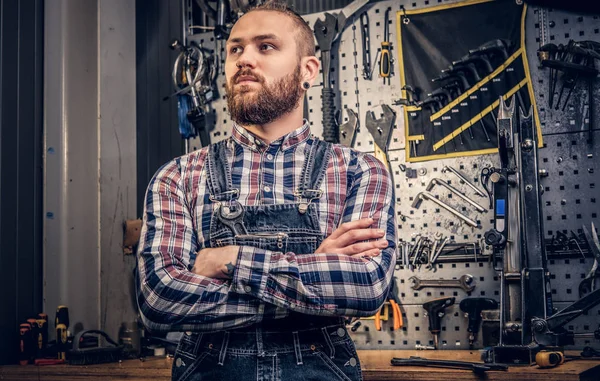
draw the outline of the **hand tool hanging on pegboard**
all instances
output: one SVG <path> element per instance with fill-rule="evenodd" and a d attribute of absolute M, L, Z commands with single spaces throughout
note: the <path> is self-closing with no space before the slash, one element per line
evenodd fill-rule
<path fill-rule="evenodd" d="M 598 75 L 598 71 L 595 67 L 595 60 L 600 60 L 600 43 L 593 41 L 578 41 L 570 40 L 567 45 L 549 43 L 540 47 L 538 51 L 538 56 L 541 61 L 541 65 L 549 69 L 548 76 L 549 90 L 548 99 L 550 108 L 565 110 L 571 95 L 573 91 L 581 80 L 587 80 L 588 106 L 588 141 L 591 145 L 593 141 L 593 122 L 594 98 L 593 94 L 594 82 Z M 561 75 L 560 79 L 562 83 L 555 105 L 554 100 L 559 71 Z M 560 106 L 566 88 L 568 90 L 563 102 L 562 109 Z"/>
<path fill-rule="evenodd" d="M 381 118 L 375 118 L 373 111 L 368 111 L 366 115 L 366 120 L 365 124 L 367 129 L 373 137 L 374 145 L 374 156 L 377 158 L 387 166 L 389 172 L 392 173 L 391 164 L 388 153 L 388 150 L 396 117 L 395 113 L 390 106 L 384 104 L 381 105 L 383 112 Z M 395 192 L 395 184 L 393 176 L 391 176 L 392 186 Z"/>
<path fill-rule="evenodd" d="M 331 66 L 331 51 L 333 43 L 341 34 L 347 20 L 351 16 L 366 4 L 370 0 L 355 0 L 345 7 L 338 14 L 325 13 L 325 20 L 318 19 L 314 25 L 314 32 L 321 54 L 321 58 L 323 78 L 322 98 L 323 126 L 323 137 L 326 142 L 339 143 L 339 131 L 335 116 L 334 90 L 333 90 L 330 78 Z"/>
<path fill-rule="evenodd" d="M 410 162 L 493 153 L 497 150 L 495 115 L 499 95 L 505 98 L 515 94 L 521 107 L 527 110 L 532 102 L 531 82 L 527 58 L 520 44 L 525 10 L 522 5 L 484 1 L 458 3 L 430 9 L 402 9 L 396 14 L 399 25 L 398 42 L 399 56 L 402 61 L 399 66 L 402 89 L 410 87 L 421 91 L 429 96 L 411 107 L 406 89 L 403 93 L 406 113 L 405 121 L 406 139 L 410 144 L 406 159 Z M 493 25 L 484 21 L 488 16 L 502 21 Z M 540 128 L 536 110 L 536 127 Z"/>
<path fill-rule="evenodd" d="M 168 99 L 177 95 L 178 108 L 179 132 L 186 143 L 185 152 L 190 152 L 189 139 L 199 136 L 202 147 L 207 146 L 210 142 L 208 127 L 206 121 L 206 116 L 208 109 L 208 105 L 216 96 L 213 84 L 216 78 L 217 70 L 217 63 L 216 56 L 202 48 L 192 41 L 189 46 L 182 45 L 177 39 L 170 44 L 171 49 L 180 51 L 174 63 L 172 74 L 172 80 L 177 91 L 164 99 Z"/>
<path fill-rule="evenodd" d="M 368 80 L 372 79 L 371 59 L 370 52 L 370 28 L 368 14 L 367 12 L 363 12 L 360 16 L 360 24 L 362 47 L 362 58 L 363 68 L 362 73 L 363 79 Z"/>
<path fill-rule="evenodd" d="M 215 24 L 214 31 L 214 35 L 215 39 L 219 40 L 228 38 L 231 28 L 239 14 L 246 12 L 249 8 L 257 2 L 256 0 L 197 0 L 195 1 L 204 14 L 213 19 Z M 216 3 L 214 8 L 210 5 L 211 2 Z"/>
<path fill-rule="evenodd" d="M 591 229 L 591 233 L 584 224 L 582 227 L 590 252 L 594 255 L 593 264 L 589 272 L 585 276 L 585 278 L 580 283 L 578 289 L 580 298 L 595 290 L 596 288 L 600 288 L 600 270 L 599 266 L 600 260 L 600 241 L 598 237 L 594 223 L 592 221 Z"/>
<path fill-rule="evenodd" d="M 388 8 L 385 12 L 384 25 L 384 31 L 383 40 L 381 44 L 381 49 L 379 65 L 380 67 L 380 75 L 383 79 L 385 84 L 387 78 L 387 84 L 390 84 L 390 78 L 392 70 L 392 60 L 390 51 L 391 47 L 391 44 L 389 40 L 389 15 L 392 8 Z"/>

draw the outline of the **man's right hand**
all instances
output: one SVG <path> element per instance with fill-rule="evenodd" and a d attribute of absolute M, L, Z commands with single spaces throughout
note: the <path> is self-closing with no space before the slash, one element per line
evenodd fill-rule
<path fill-rule="evenodd" d="M 329 253 L 344 254 L 349 256 L 362 257 L 371 257 L 379 255 L 382 249 L 384 249 L 389 245 L 385 237 L 385 231 L 380 229 L 373 229 L 369 227 L 373 224 L 373 218 L 365 218 L 359 220 L 348 222 L 341 225 L 328 237 L 324 240 L 315 253 Z"/>

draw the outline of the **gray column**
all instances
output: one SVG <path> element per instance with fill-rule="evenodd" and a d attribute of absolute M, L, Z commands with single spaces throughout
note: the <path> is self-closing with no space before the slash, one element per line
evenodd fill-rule
<path fill-rule="evenodd" d="M 122 252 L 122 221 L 135 216 L 135 0 L 47 0 L 45 7 L 45 182 L 44 307 L 53 321 L 55 308 L 62 303 L 69 307 L 72 333 L 82 329 L 103 329 L 116 338 L 120 321 L 130 321 L 134 315 L 127 287 L 134 258 L 124 258 Z"/>

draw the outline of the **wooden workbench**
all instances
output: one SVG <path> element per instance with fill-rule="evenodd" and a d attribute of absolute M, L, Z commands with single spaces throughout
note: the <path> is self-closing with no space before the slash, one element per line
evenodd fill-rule
<path fill-rule="evenodd" d="M 446 381 L 451 380 L 502 380 L 519 381 L 523 380 L 564 381 L 578 380 L 585 381 L 600 381 L 600 360 L 580 360 L 570 361 L 556 368 L 550 369 L 539 369 L 535 366 L 520 366 L 510 367 L 509 371 L 489 371 L 483 379 L 470 371 L 419 367 L 392 367 L 389 360 L 393 357 L 406 358 L 412 356 L 454 360 L 479 361 L 478 351 L 445 351 L 363 350 L 359 352 L 365 381 L 416 380 Z M 170 380 L 172 358 L 149 358 L 145 361 L 129 360 L 123 362 L 89 366 L 77 366 L 59 365 L 38 367 L 33 365 L 21 366 L 0 366 L 0 381 L 22 380 L 58 381 L 97 380 L 109 381 L 118 380 L 137 381 L 158 380 L 165 381 Z"/>

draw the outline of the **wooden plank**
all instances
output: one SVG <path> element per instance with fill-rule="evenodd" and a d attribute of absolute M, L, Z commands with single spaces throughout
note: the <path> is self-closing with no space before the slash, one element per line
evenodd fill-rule
<path fill-rule="evenodd" d="M 121 362 L 88 366 L 76 366 L 62 365 L 38 367 L 33 365 L 21 366 L 16 365 L 0 367 L 0 381 L 11 380 L 68 381 L 111 380 L 142 381 L 170 381 L 172 358 L 149 358 L 145 361 L 135 360 L 126 360 Z M 390 361 L 392 357 L 406 358 L 412 356 L 417 356 L 425 358 L 470 361 L 479 361 L 479 351 L 456 351 L 362 350 L 357 352 L 361 361 L 365 381 L 390 381 L 405 380 L 428 381 L 458 381 L 469 380 L 478 381 L 482 379 L 470 371 L 438 368 L 391 366 Z M 577 360 L 568 362 L 559 367 L 551 369 L 540 369 L 536 366 L 513 366 L 507 371 L 491 371 L 486 373 L 485 379 L 491 381 L 507 380 L 532 381 L 600 381 L 600 360 Z"/>
<path fill-rule="evenodd" d="M 118 380 L 137 381 L 154 380 L 166 381 L 171 379 L 171 370 L 172 358 L 149 358 L 145 361 L 135 360 L 126 360 L 119 363 L 113 363 L 85 366 L 56 365 L 39 367 L 34 365 L 18 366 L 19 365 L 0 367 L 0 380 L 16 380 L 62 381 L 69 380 L 78 381 L 83 380 L 87 381 L 94 380 Z"/>
<path fill-rule="evenodd" d="M 376 381 L 417 380 L 429 381 L 468 380 L 482 380 L 479 376 L 475 375 L 472 371 L 422 367 L 404 366 L 391 366 L 390 361 L 392 357 L 406 358 L 413 356 L 418 356 L 424 358 L 480 362 L 479 351 L 451 351 L 447 350 L 439 351 L 393 350 L 363 350 L 358 352 L 365 380 Z M 559 367 L 548 369 L 540 369 L 536 366 L 511 366 L 508 371 L 492 371 L 486 372 L 485 380 L 519 380 L 528 381 L 533 380 L 556 381 L 600 381 L 600 361 L 595 360 L 577 360 L 568 362 Z"/>

